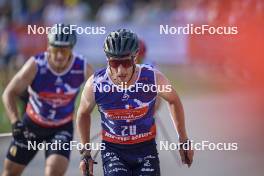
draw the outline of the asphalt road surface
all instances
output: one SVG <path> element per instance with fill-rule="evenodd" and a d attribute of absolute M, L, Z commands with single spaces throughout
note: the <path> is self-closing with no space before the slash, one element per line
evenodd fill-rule
<path fill-rule="evenodd" d="M 157 141 L 161 165 L 161 172 L 163 176 L 203 176 L 207 175 L 220 176 L 262 176 L 264 172 L 263 163 L 264 163 L 263 150 L 263 137 L 261 132 L 263 128 L 263 110 L 261 110 L 263 103 L 262 97 L 254 92 L 251 93 L 240 91 L 225 93 L 181 97 L 184 105 L 186 117 L 186 124 L 189 135 L 195 142 L 208 141 L 216 143 L 220 142 L 231 143 L 238 143 L 238 151 L 196 151 L 193 165 L 190 169 L 181 164 L 179 158 L 177 151 L 171 151 L 159 150 L 159 141 L 166 141 L 168 138 L 164 131 L 169 134 L 170 142 L 177 142 L 177 136 L 175 132 L 166 106 L 164 102 L 159 113 Z M 44 154 L 41 150 L 31 162 L 22 175 L 35 175 L 39 174 L 43 175 L 44 171 Z M 68 176 L 77 175 L 81 175 L 78 168 L 80 158 L 78 152 L 73 150 L 69 167 L 66 174 Z M 2 172 L 3 164 L 8 145 L 11 139 L 8 137 L 6 138 L 0 138 L 0 169 Z M 96 134 L 100 127 L 100 117 L 93 117 L 92 135 Z M 95 166 L 95 176 L 103 176 L 102 170 L 101 155 L 99 154 L 97 158 L 99 164 Z M 163 130 L 160 130 L 161 126 L 163 126 Z"/>

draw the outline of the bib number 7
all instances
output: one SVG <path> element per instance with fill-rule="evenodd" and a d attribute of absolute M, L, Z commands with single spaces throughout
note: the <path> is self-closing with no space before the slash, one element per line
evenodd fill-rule
<path fill-rule="evenodd" d="M 48 115 L 48 119 L 52 119 L 51 120 L 55 118 L 56 112 L 55 110 L 49 110 L 50 114 Z"/>

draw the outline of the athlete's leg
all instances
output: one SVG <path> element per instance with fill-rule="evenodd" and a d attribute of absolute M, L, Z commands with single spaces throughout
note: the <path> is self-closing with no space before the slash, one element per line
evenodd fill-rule
<path fill-rule="evenodd" d="M 8 159 L 5 159 L 4 162 L 4 166 L 2 176 L 19 176 L 21 175 L 23 171 L 26 166 L 26 165 L 19 164 L 12 161 Z"/>
<path fill-rule="evenodd" d="M 142 160 L 139 161 L 139 166 L 134 169 L 133 170 L 133 176 L 160 176 L 160 171 L 159 160 L 158 155 L 154 154 L 150 154 L 143 157 L 142 156 Z"/>
<path fill-rule="evenodd" d="M 136 150 L 137 152 L 137 154 L 135 154 L 135 157 L 137 157 L 135 166 L 133 169 L 133 176 L 160 176 L 160 166 L 158 154 L 157 149 L 155 144 L 150 144 L 152 145 L 147 145 Z"/>
<path fill-rule="evenodd" d="M 70 141 L 72 140 L 73 136 L 73 130 L 70 126 L 70 128 L 64 130 L 60 130 L 49 137 L 46 141 L 47 143 L 51 143 L 52 145 L 56 142 L 57 148 L 55 148 L 55 150 L 51 148 L 48 148 L 45 153 L 46 161 L 45 172 L 45 176 L 60 176 L 64 175 L 68 167 L 69 160 L 71 151 L 70 148 Z"/>
<path fill-rule="evenodd" d="M 19 141 L 13 140 L 10 145 L 8 151 L 6 158 L 4 162 L 4 166 L 2 176 L 14 176 L 21 175 L 24 169 L 28 164 L 34 157 L 38 150 L 31 149 L 29 150 L 27 145 L 27 141 L 23 140 L 24 141 Z"/>
<path fill-rule="evenodd" d="M 45 176 L 63 176 L 65 173 L 67 169 L 69 161 L 68 160 L 66 157 L 58 154 L 52 154 L 51 156 L 50 154 L 46 160 L 45 171 Z"/>
<path fill-rule="evenodd" d="M 132 176 L 132 174 L 131 170 L 128 166 L 127 163 L 124 162 L 117 153 L 118 152 L 115 152 L 110 149 L 106 148 L 105 150 L 101 152 L 102 159 L 103 163 L 104 176 Z"/>

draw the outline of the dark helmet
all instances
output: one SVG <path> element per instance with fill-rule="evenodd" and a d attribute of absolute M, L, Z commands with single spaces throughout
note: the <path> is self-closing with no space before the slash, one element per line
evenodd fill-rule
<path fill-rule="evenodd" d="M 119 29 L 119 30 L 111 32 L 106 38 L 104 44 L 104 51 L 108 57 L 115 57 L 119 58 L 124 57 L 131 55 L 133 56 L 138 52 L 139 48 L 138 40 L 137 35 L 129 30 L 125 29 Z"/>
<path fill-rule="evenodd" d="M 76 32 L 73 29 L 72 31 L 70 25 L 60 24 L 56 24 L 52 26 L 51 30 L 49 30 L 48 35 L 48 42 L 51 46 L 60 47 L 65 47 L 69 46 L 72 47 L 76 44 L 77 38 Z"/>

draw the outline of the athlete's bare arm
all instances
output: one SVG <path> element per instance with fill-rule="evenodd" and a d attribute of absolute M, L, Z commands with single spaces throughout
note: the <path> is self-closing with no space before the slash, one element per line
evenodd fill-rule
<path fill-rule="evenodd" d="M 94 71 L 93 67 L 89 64 L 86 64 L 86 79 L 87 79 L 92 75 Z"/>
<path fill-rule="evenodd" d="M 95 102 L 95 98 L 93 88 L 93 74 L 87 81 L 85 85 L 82 93 L 81 98 L 80 104 L 77 113 L 77 117 L 76 121 L 77 129 L 79 133 L 81 139 L 81 143 L 85 145 L 85 144 L 90 143 L 90 134 L 91 118 L 91 114 L 96 103 Z M 83 160 L 82 162 L 81 160 L 79 168 L 81 169 L 83 175 L 86 171 L 86 165 Z M 93 173 L 93 161 L 89 160 L 89 171 L 92 176 Z M 89 156 L 91 151 L 86 151 L 85 151 Z"/>
<path fill-rule="evenodd" d="M 169 109 L 172 116 L 173 123 L 178 133 L 180 142 L 185 142 L 188 138 L 188 137 L 185 126 L 185 120 L 183 107 L 181 102 L 175 90 L 172 86 L 170 82 L 162 73 L 157 70 L 156 71 L 156 77 L 157 85 L 160 86 L 169 86 L 170 89 L 165 89 L 169 91 L 162 91 L 158 92 L 158 96 L 159 96 L 168 102 L 169 106 Z M 180 155 L 183 163 L 188 165 L 189 168 L 193 162 L 193 158 L 194 152 L 192 149 L 186 150 L 185 151 L 181 149 L 180 151 Z M 159 89 L 162 90 L 164 90 L 163 89 Z"/>
<path fill-rule="evenodd" d="M 30 58 L 18 72 L 12 79 L 7 86 L 2 96 L 3 102 L 8 116 L 11 122 L 11 123 L 15 123 L 19 118 L 18 112 L 16 104 L 16 100 L 21 93 L 27 89 L 28 85 L 30 85 L 32 82 L 35 76 L 37 71 L 37 67 L 34 58 Z"/>
<path fill-rule="evenodd" d="M 168 102 L 169 106 L 169 109 L 172 116 L 173 123 L 178 133 L 180 142 L 185 142 L 188 138 L 185 126 L 185 120 L 183 107 L 181 102 L 175 90 L 172 86 L 170 82 L 162 73 L 157 70 L 156 71 L 156 77 L 157 85 L 160 86 L 168 86 L 171 88 L 167 90 L 169 91 L 164 91 L 158 92 L 158 96 L 159 96 Z M 193 159 L 193 154 L 194 154 L 193 150 L 190 149 L 185 151 L 187 152 L 186 154 L 184 150 L 180 150 L 181 159 L 184 164 L 188 164 L 188 167 L 190 167 L 192 163 Z M 162 90 L 164 89 L 159 89 Z"/>
<path fill-rule="evenodd" d="M 77 127 L 81 140 L 81 144 L 85 144 L 90 142 L 90 128 L 91 118 L 91 114 L 95 105 L 95 99 L 93 89 L 93 74 L 87 81 L 85 85 L 82 93 L 81 98 L 80 104 L 77 113 L 77 120 L 76 118 L 77 124 L 76 123 Z"/>
<path fill-rule="evenodd" d="M 171 91 L 166 91 L 158 92 L 158 96 L 159 96 L 168 102 L 170 111 L 172 116 L 172 118 L 174 125 L 176 128 L 179 136 L 179 140 L 182 141 L 186 140 L 187 138 L 187 133 L 185 127 L 185 123 L 183 107 L 181 102 L 175 90 L 172 86 L 170 86 Z M 168 79 L 159 71 L 156 70 L 156 75 L 157 85 L 162 86 L 171 85 Z M 159 89 L 162 90 L 164 89 Z"/>

